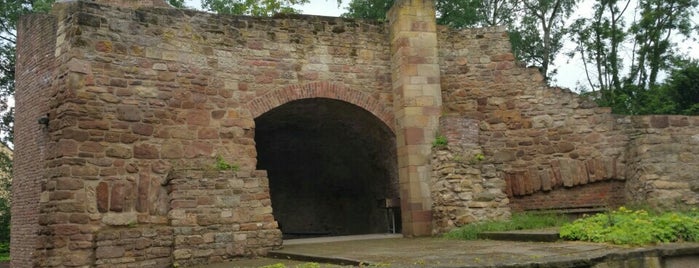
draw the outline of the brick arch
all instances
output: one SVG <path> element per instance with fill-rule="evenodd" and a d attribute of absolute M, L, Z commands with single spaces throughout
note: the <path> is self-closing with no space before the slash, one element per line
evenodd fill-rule
<path fill-rule="evenodd" d="M 327 82 L 317 82 L 313 83 L 300 85 L 294 85 L 281 89 L 272 91 L 256 98 L 248 102 L 246 106 L 253 118 L 257 118 L 264 113 L 291 101 L 310 98 L 326 98 L 344 101 L 362 108 L 371 113 L 381 121 L 395 134 L 393 110 L 389 107 L 370 95 L 361 91 L 349 89 L 343 86 Z"/>

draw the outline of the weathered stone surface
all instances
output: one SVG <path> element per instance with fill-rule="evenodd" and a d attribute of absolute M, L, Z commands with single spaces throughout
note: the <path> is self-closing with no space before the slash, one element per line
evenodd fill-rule
<path fill-rule="evenodd" d="M 137 223 L 137 214 L 134 212 L 125 212 L 115 213 L 111 212 L 103 215 L 102 222 L 107 225 L 114 226 L 126 226 L 131 225 Z"/>
<path fill-rule="evenodd" d="M 134 154 L 134 158 L 147 159 L 158 159 L 160 155 L 160 154 L 159 150 L 157 146 L 152 144 L 136 144 L 138 145 L 134 145 L 134 150 L 133 148 Z"/>
<path fill-rule="evenodd" d="M 304 99 L 330 99 L 350 103 L 368 112 L 395 134 L 399 169 L 388 172 L 398 174 L 405 234 L 439 233 L 467 223 L 508 217 L 511 210 L 608 206 L 622 203 L 625 198 L 654 205 L 699 204 L 696 180 L 699 118 L 684 116 L 617 116 L 565 89 L 547 87 L 537 68 L 521 68 L 516 63 L 504 28 L 454 29 L 436 26 L 426 7 L 406 2 L 401 11 L 393 11 L 387 25 L 373 22 L 302 16 L 270 18 L 236 17 L 148 8 L 153 1 L 111 1 L 117 8 L 99 3 L 58 3 L 59 12 L 26 16 L 18 26 L 16 160 L 13 188 L 12 267 L 55 266 L 141 267 L 168 267 L 174 258 L 184 265 L 262 253 L 281 244 L 281 234 L 273 216 L 266 172 L 257 170 L 256 118 L 284 104 Z M 241 168 L 239 173 L 220 172 L 212 168 L 217 154 Z M 448 138 L 448 147 L 430 148 L 438 132 Z M 48 124 L 37 124 L 37 118 L 49 118 Z"/>

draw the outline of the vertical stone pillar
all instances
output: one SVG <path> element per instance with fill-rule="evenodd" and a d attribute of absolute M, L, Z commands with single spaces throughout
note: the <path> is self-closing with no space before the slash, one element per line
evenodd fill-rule
<path fill-rule="evenodd" d="M 442 105 L 440 83 L 440 71 L 438 61 L 435 9 L 433 0 L 397 0 L 388 14 L 392 60 L 392 84 L 394 96 L 394 110 L 396 118 L 396 134 L 401 200 L 403 234 L 407 236 L 422 236 L 431 234 L 432 211 L 429 184 L 431 169 L 429 162 L 432 142 L 438 128 Z"/>

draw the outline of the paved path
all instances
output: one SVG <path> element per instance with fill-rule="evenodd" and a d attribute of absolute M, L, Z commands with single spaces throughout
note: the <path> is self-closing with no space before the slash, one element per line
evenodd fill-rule
<path fill-rule="evenodd" d="M 678 243 L 646 248 L 633 248 L 594 243 L 578 242 L 518 242 L 485 240 L 471 241 L 450 240 L 438 238 L 387 238 L 388 239 L 353 240 L 341 239 L 337 242 L 329 241 L 309 244 L 299 243 L 290 245 L 286 242 L 283 249 L 275 250 L 273 254 L 279 256 L 307 257 L 307 261 L 343 263 L 363 263 L 394 267 L 491 267 L 495 266 L 506 267 L 569 267 L 588 266 L 597 262 L 609 254 L 622 254 L 655 250 L 672 250 L 687 251 L 691 254 L 699 254 L 699 243 Z M 262 258 L 264 259 L 245 260 L 217 265 L 200 266 L 200 268 L 247 267 L 257 267 L 277 263 L 283 263 L 288 267 L 295 267 L 304 262 L 286 262 L 276 259 Z M 322 267 L 332 267 L 332 265 L 325 265 Z"/>

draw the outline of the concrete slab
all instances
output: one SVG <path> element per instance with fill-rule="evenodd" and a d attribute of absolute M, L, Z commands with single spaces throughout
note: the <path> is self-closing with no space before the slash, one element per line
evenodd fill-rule
<path fill-rule="evenodd" d="M 483 239 L 496 240 L 515 241 L 530 242 L 554 242 L 560 240 L 558 228 L 549 228 L 545 229 L 519 230 L 512 231 L 494 232 L 484 232 L 479 234 L 479 238 Z"/>
<path fill-rule="evenodd" d="M 499 241 L 486 240 L 470 241 L 452 240 L 437 238 L 394 238 L 382 239 L 350 240 L 346 237 L 336 241 L 315 243 L 285 244 L 282 249 L 270 252 L 270 256 L 297 259 L 307 262 L 316 262 L 327 263 L 320 267 L 338 267 L 336 265 L 344 265 L 357 266 L 361 264 L 372 264 L 380 266 L 401 267 L 589 267 L 610 259 L 623 259 L 625 255 L 636 259 L 640 256 L 656 256 L 671 253 L 680 257 L 677 262 L 687 262 L 682 256 L 699 256 L 699 243 L 678 243 L 655 246 L 634 248 L 595 243 L 562 241 L 552 243 Z M 235 267 L 255 267 L 256 263 L 244 263 L 251 266 L 242 266 L 243 263 L 231 263 L 227 266 L 200 266 L 200 268 Z M 257 267 L 282 262 L 281 260 L 257 259 L 268 261 L 266 265 L 261 263 Z M 286 267 L 297 267 L 298 263 L 286 264 Z M 690 261 L 697 260 L 690 257 Z"/>

